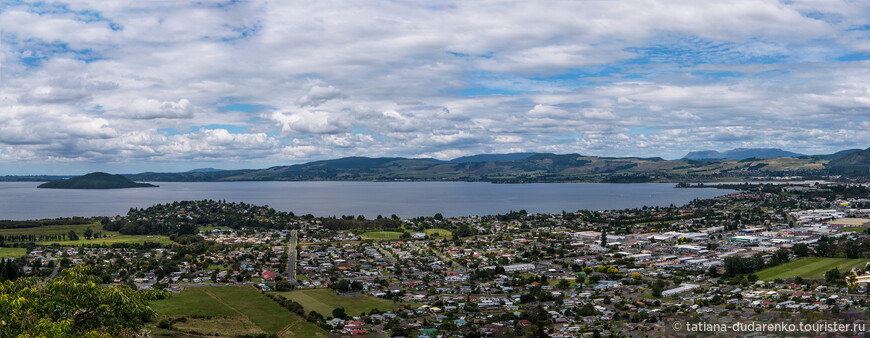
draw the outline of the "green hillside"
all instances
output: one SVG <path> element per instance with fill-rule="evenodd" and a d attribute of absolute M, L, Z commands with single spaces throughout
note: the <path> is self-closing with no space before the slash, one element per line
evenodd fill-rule
<path fill-rule="evenodd" d="M 502 183 L 542 182 L 606 182 L 623 183 L 745 179 L 758 176 L 824 175 L 829 159 L 807 156 L 793 157 L 705 160 L 665 160 L 660 158 L 614 157 L 585 156 L 578 154 L 560 154 L 538 153 L 510 158 L 506 156 L 482 157 L 460 162 L 429 159 L 351 157 L 255 170 L 222 171 L 215 173 L 173 173 L 169 174 L 149 173 L 126 175 L 130 179 L 158 181 L 404 181 L 480 181 Z"/>
<path fill-rule="evenodd" d="M 837 174 L 851 176 L 870 176 L 870 148 L 859 151 L 831 160 L 827 167 L 833 174 Z"/>

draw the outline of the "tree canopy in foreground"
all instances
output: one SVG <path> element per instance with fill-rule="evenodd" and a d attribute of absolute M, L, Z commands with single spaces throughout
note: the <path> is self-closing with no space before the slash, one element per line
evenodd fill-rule
<path fill-rule="evenodd" d="M 61 337 L 66 336 L 96 336 L 109 335 L 116 336 L 133 334 L 143 327 L 145 322 L 154 316 L 154 311 L 147 305 L 150 300 L 164 297 L 164 292 L 135 290 L 126 285 L 103 285 L 98 277 L 89 274 L 89 267 L 80 266 L 64 271 L 64 276 L 47 281 L 36 278 L 24 278 L 0 283 L 0 331 L 5 336 L 28 336 L 32 337 L 47 336 Z"/>

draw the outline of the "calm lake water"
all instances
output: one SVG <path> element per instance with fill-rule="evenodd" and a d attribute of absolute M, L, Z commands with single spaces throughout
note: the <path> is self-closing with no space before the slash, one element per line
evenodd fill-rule
<path fill-rule="evenodd" d="M 439 212 L 446 216 L 489 215 L 524 209 L 531 213 L 558 213 L 562 211 L 622 209 L 649 206 L 683 205 L 694 199 L 705 199 L 727 194 L 733 191 L 712 188 L 678 189 L 671 183 L 616 184 L 596 183 L 493 184 L 473 182 L 175 182 L 155 182 L 160 188 L 143 188 L 108 190 L 36 189 L 36 182 L 0 182 L 0 219 L 20 220 L 78 216 L 103 216 L 124 215 L 131 207 L 144 208 L 155 204 L 186 200 L 212 199 L 267 205 L 279 210 L 303 214 L 311 213 L 317 216 L 364 215 L 369 218 L 394 214 L 403 217 L 431 216 Z"/>

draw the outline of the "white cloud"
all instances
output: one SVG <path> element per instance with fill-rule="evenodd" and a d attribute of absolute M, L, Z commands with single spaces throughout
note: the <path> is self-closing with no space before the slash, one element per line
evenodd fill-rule
<path fill-rule="evenodd" d="M 448 2 L 433 8 L 414 3 L 366 3 L 352 8 L 335 3 L 236 2 L 220 6 L 207 2 L 120 3 L 100 1 L 77 1 L 41 11 L 41 3 L 11 3 L 0 14 L 0 147 L 6 168 L 14 168 L 16 161 L 74 161 L 135 162 L 144 169 L 152 162 L 186 161 L 194 157 L 219 161 L 240 159 L 272 164 L 351 155 L 390 156 L 461 156 L 480 152 L 539 151 L 678 157 L 696 146 L 723 150 L 733 146 L 776 145 L 795 151 L 828 151 L 867 146 L 862 126 L 870 121 L 870 68 L 861 53 L 870 51 L 864 26 L 870 10 L 860 2 L 739 0 L 731 2 L 639 0 L 623 2 Z M 232 103 L 256 105 L 253 109 L 225 110 Z M 837 59 L 848 54 L 859 60 L 846 62 Z"/>
<path fill-rule="evenodd" d="M 304 106 L 317 106 L 325 102 L 335 98 L 339 96 L 341 92 L 333 86 L 328 86 L 324 87 L 315 85 L 309 90 L 308 94 L 302 97 L 299 101 L 299 105 Z"/>
<path fill-rule="evenodd" d="M 288 114 L 280 112 L 274 112 L 268 117 L 282 127 L 281 128 L 282 136 L 288 137 L 292 137 L 297 134 L 336 134 L 348 130 L 350 125 L 349 121 L 342 120 L 332 115 L 327 111 L 313 111 L 306 109 L 300 109 L 296 111 Z"/>
<path fill-rule="evenodd" d="M 175 119 L 186 119 L 194 117 L 195 108 L 188 99 L 181 99 L 176 102 L 170 101 L 160 101 L 153 99 L 137 99 L 125 107 L 114 107 L 119 112 L 110 112 L 109 115 L 116 115 L 120 117 L 134 119 L 156 119 L 160 118 Z"/>

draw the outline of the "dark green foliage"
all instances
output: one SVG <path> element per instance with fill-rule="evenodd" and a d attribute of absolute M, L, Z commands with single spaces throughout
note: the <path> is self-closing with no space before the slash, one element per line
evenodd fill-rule
<path fill-rule="evenodd" d="M 63 218 L 39 220 L 14 221 L 12 220 L 0 220 L 0 229 L 23 228 L 32 228 L 47 225 L 71 225 L 88 224 L 94 221 L 90 218 L 74 217 L 70 218 Z"/>
<path fill-rule="evenodd" d="M 345 292 L 358 291 L 362 290 L 363 286 L 361 282 L 355 281 L 352 282 L 346 279 L 342 279 L 338 281 L 329 285 L 329 288 L 341 292 Z"/>
<path fill-rule="evenodd" d="M 286 298 L 280 295 L 271 293 L 265 293 L 265 297 L 266 296 L 288 310 L 300 316 L 305 316 L 305 311 L 301 304 L 292 300 Z"/>
<path fill-rule="evenodd" d="M 867 149 L 850 153 L 844 156 L 831 160 L 827 165 L 828 170 L 833 174 L 853 176 L 866 176 L 870 175 L 870 148 Z"/>
<path fill-rule="evenodd" d="M 150 187 L 156 187 L 155 185 L 144 183 L 136 183 L 121 175 L 114 175 L 101 172 L 96 172 L 66 180 L 54 181 L 45 183 L 38 186 L 38 188 L 71 189 L 114 189 L 127 188 Z"/>
<path fill-rule="evenodd" d="M 827 283 L 831 284 L 835 284 L 837 281 L 841 276 L 839 270 L 835 267 L 825 273 L 825 279 Z"/>

